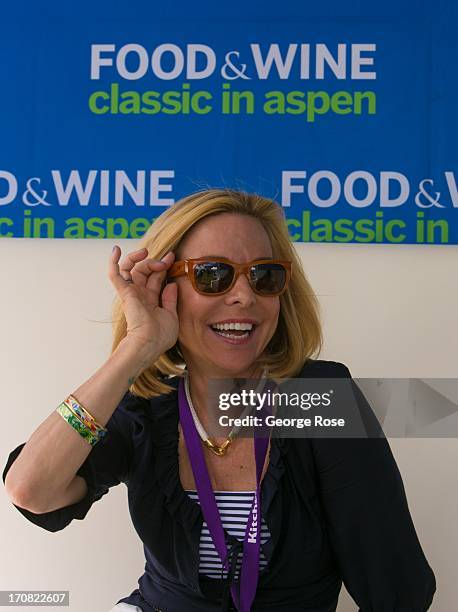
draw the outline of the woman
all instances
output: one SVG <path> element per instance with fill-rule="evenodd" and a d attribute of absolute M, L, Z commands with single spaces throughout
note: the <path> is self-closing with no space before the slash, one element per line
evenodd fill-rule
<path fill-rule="evenodd" d="M 193 612 L 227 610 L 335 612 L 342 581 L 362 612 L 423 612 L 429 608 L 437 585 L 421 548 L 410 515 L 400 475 L 386 438 L 322 439 L 268 438 L 255 466 L 261 444 L 245 437 L 207 439 L 210 426 L 207 384 L 213 378 L 306 377 L 352 378 L 345 365 L 311 358 L 321 349 L 322 339 L 317 303 L 288 237 L 281 208 L 271 200 L 238 191 L 217 189 L 198 192 L 177 202 L 157 219 L 141 241 L 142 249 L 128 254 L 120 263 L 120 248 L 113 247 L 108 275 L 116 290 L 113 352 L 105 364 L 41 424 L 28 441 L 11 452 L 3 476 L 9 496 L 20 512 L 34 523 L 52 532 L 65 528 L 74 518 L 83 520 L 93 503 L 122 481 L 127 484 L 132 521 L 144 545 L 146 565 L 137 590 L 119 600 L 113 610 Z M 256 523 L 252 547 L 244 533 Z M 372 414 L 362 397 L 361 412 Z"/>

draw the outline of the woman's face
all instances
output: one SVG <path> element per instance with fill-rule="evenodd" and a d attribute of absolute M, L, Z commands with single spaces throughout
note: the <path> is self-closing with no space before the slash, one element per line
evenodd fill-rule
<path fill-rule="evenodd" d="M 179 343 L 189 370 L 208 377 L 248 377 L 255 374 L 252 370 L 252 364 L 263 352 L 273 335 L 277 326 L 280 308 L 280 298 L 259 296 L 253 292 L 245 275 L 240 275 L 230 291 L 220 296 L 204 296 L 195 291 L 188 276 L 177 277 L 178 291 Z M 219 256 L 238 263 L 245 263 L 257 259 L 273 257 L 270 241 L 261 223 L 252 217 L 231 213 L 222 213 L 200 221 L 192 228 L 179 247 L 176 259 Z M 211 328 L 213 324 L 228 322 L 249 322 L 253 322 L 253 329 L 246 338 L 239 338 L 229 330 L 222 332 L 232 337 L 226 337 Z"/>

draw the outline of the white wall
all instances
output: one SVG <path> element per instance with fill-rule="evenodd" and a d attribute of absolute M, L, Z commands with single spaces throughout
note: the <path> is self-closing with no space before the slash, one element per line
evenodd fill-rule
<path fill-rule="evenodd" d="M 110 309 L 114 294 L 107 276 L 107 263 L 114 241 L 86 240 L 2 239 L 0 245 L 2 268 L 2 296 L 0 311 L 3 324 L 0 358 L 3 426 L 0 430 L 2 472 L 9 452 L 28 437 L 65 397 L 85 380 L 108 358 L 111 338 Z M 297 249 L 323 308 L 325 345 L 321 358 L 341 361 L 348 365 L 353 377 L 404 377 L 457 378 L 458 246 L 298 244 Z M 126 488 L 122 484 L 94 505 L 84 521 L 73 521 L 65 530 L 53 534 L 31 524 L 12 506 L 2 486 L 0 493 L 0 516 L 2 551 L 0 558 L 0 590 L 70 590 L 70 612 L 105 612 L 135 588 L 144 566 L 143 549 L 128 515 Z M 424 552 L 435 573 L 438 586 L 432 610 L 438 612 L 455 610 L 458 593 L 455 568 L 458 534 L 456 526 L 458 445 L 456 439 L 389 439 L 402 475 L 412 515 Z M 342 589 L 338 612 L 353 612 L 357 607 Z M 119 240 L 123 252 L 135 249 L 135 241 Z"/>

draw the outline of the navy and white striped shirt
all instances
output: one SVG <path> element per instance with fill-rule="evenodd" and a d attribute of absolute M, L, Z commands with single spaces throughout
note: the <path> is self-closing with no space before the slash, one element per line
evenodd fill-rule
<path fill-rule="evenodd" d="M 255 491 L 214 491 L 216 502 L 219 512 L 223 529 L 243 542 L 248 519 L 253 502 Z M 211 578 L 227 578 L 227 570 L 222 568 L 222 563 L 211 537 L 206 521 L 204 520 L 200 537 L 199 550 L 200 561 L 199 566 L 199 572 Z M 261 527 L 260 541 L 263 545 L 270 537 L 269 528 L 261 516 Z M 260 547 L 259 567 L 261 571 L 267 564 L 267 560 Z M 186 490 L 189 497 L 196 502 L 200 503 L 197 491 L 193 490 Z M 238 555 L 235 576 L 237 580 L 241 567 L 242 555 Z"/>

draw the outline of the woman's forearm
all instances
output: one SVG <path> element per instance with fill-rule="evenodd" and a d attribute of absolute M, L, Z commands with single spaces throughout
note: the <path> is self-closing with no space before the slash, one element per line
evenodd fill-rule
<path fill-rule="evenodd" d="M 74 479 L 78 470 L 93 448 L 55 409 L 39 426 L 33 433 L 8 471 L 5 481 L 6 490 L 12 502 L 22 507 L 45 508 L 55 496 L 61 495 Z M 151 347 L 144 347 L 135 340 L 125 337 L 104 364 L 85 382 L 72 393 L 78 401 L 95 419 L 100 425 L 105 426 L 127 390 L 137 376 L 160 356 L 153 353 Z"/>

